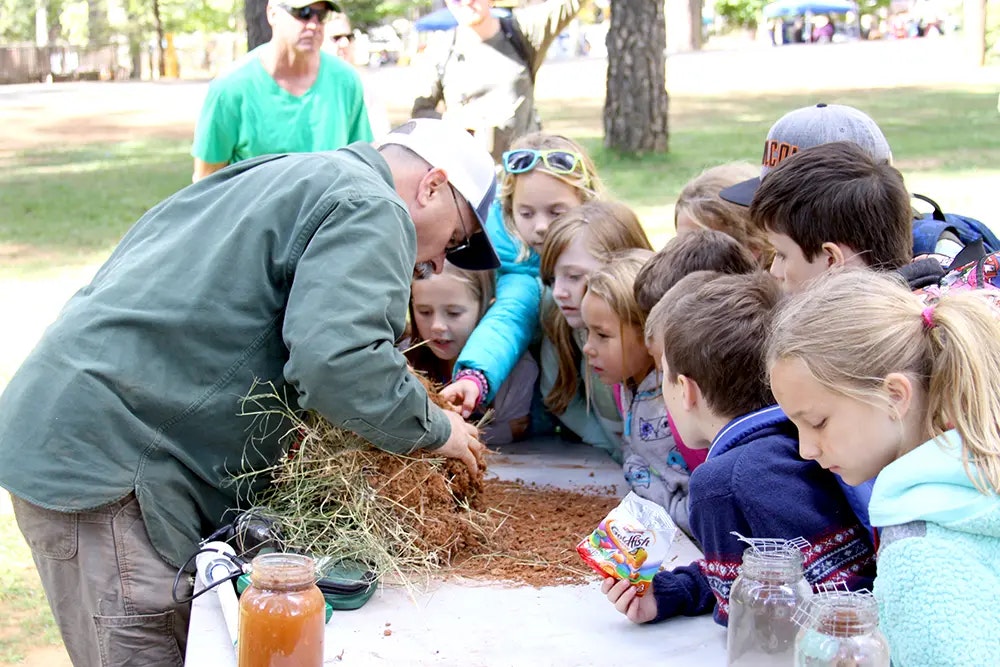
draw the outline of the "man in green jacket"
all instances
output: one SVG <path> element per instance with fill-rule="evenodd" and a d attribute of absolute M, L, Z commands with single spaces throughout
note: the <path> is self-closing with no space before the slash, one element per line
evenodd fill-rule
<path fill-rule="evenodd" d="M 286 453 L 281 420 L 241 417 L 241 400 L 255 383 L 269 383 L 295 407 L 314 410 L 387 450 L 403 453 L 423 447 L 476 468 L 477 432 L 458 415 L 435 408 L 393 344 L 404 330 L 410 283 L 416 267 L 440 272 L 445 257 L 466 269 L 495 269 L 498 259 L 481 227 L 496 190 L 492 159 L 469 134 L 443 120 L 413 120 L 388 135 L 379 151 L 362 142 L 334 152 L 274 155 L 243 161 L 186 188 L 151 209 L 129 231 L 90 284 L 72 297 L 0 397 L 0 484 L 11 493 L 17 521 L 27 541 L 70 656 L 77 665 L 182 665 L 190 605 L 175 605 L 170 592 L 175 572 L 245 493 L 230 482 L 234 475 L 271 466 Z"/>

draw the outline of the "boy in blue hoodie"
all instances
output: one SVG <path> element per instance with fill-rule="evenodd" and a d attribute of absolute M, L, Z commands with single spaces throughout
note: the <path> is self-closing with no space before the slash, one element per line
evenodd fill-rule
<path fill-rule="evenodd" d="M 727 625 L 729 590 L 738 573 L 745 547 L 732 533 L 758 538 L 804 538 L 813 546 L 804 556 L 805 577 L 811 584 L 843 582 L 851 589 L 870 588 L 875 574 L 874 553 L 863 529 L 832 473 L 798 455 L 797 429 L 775 404 L 765 376 L 764 343 L 781 292 L 774 279 L 763 273 L 731 275 L 702 271 L 685 276 L 655 306 L 647 319 L 646 338 L 662 349 L 663 397 L 678 432 L 689 447 L 708 449 L 708 459 L 691 474 L 689 492 L 690 528 L 704 550 L 703 560 L 655 575 L 652 594 L 638 597 L 628 581 L 605 580 L 601 588 L 616 608 L 635 623 L 653 622 L 680 615 L 693 616 L 713 612 L 718 624 Z"/>

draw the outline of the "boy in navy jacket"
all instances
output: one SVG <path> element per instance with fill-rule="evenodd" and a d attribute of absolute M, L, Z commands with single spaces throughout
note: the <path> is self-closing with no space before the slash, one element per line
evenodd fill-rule
<path fill-rule="evenodd" d="M 844 582 L 851 589 L 870 588 L 875 574 L 875 558 L 870 542 L 834 476 L 813 461 L 803 460 L 798 454 L 797 430 L 776 405 L 766 379 L 763 347 L 780 290 L 773 278 L 763 273 L 731 275 L 702 271 L 685 276 L 650 311 L 645 334 L 652 345 L 662 346 L 663 397 L 678 432 L 689 447 L 708 449 L 708 459 L 690 475 L 690 528 L 704 550 L 703 560 L 655 575 L 652 594 L 638 597 L 628 581 L 604 580 L 602 590 L 617 609 L 635 623 L 653 622 L 680 615 L 693 616 L 713 612 L 716 623 L 727 625 L 729 590 L 739 571 L 745 545 L 731 533 L 758 538 L 805 538 L 812 546 L 804 556 L 805 576 L 809 583 Z"/>

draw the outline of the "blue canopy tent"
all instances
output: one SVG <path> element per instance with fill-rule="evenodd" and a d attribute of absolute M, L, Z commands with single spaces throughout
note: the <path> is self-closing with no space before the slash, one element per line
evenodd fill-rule
<path fill-rule="evenodd" d="M 419 32 L 438 31 L 444 31 L 451 30 L 457 27 L 457 22 L 451 11 L 446 7 L 437 10 L 418 19 L 414 24 L 415 30 Z M 491 13 L 497 17 L 501 17 L 509 15 L 508 10 L 494 8 Z"/>
<path fill-rule="evenodd" d="M 849 12 L 857 13 L 858 7 L 856 3 L 850 0 L 778 0 L 767 5 L 763 9 L 764 18 L 769 19 L 778 17 L 801 16 L 809 14 L 845 14 Z"/>

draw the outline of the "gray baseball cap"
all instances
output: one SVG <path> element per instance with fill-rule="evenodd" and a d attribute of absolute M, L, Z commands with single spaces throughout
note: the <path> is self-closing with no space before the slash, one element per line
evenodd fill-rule
<path fill-rule="evenodd" d="M 875 160 L 892 163 L 892 154 L 886 138 L 874 120 L 859 110 L 850 106 L 821 104 L 805 107 L 789 112 L 772 125 L 765 141 L 760 176 L 723 189 L 719 194 L 722 199 L 743 206 L 749 206 L 756 190 L 767 173 L 784 159 L 804 149 L 831 142 L 848 141 L 857 144 Z"/>

